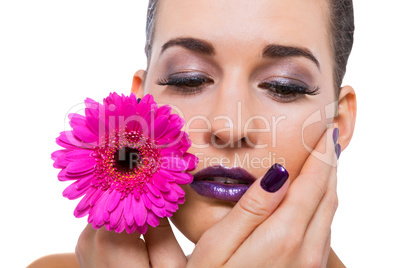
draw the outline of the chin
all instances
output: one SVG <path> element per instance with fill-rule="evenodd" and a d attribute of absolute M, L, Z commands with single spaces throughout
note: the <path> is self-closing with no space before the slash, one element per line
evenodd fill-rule
<path fill-rule="evenodd" d="M 188 185 L 183 185 L 182 187 L 186 193 L 186 199 L 185 203 L 179 206 L 179 210 L 170 218 L 172 222 L 180 231 L 185 237 L 195 244 L 199 240 L 203 233 L 227 215 L 236 203 L 232 202 L 222 201 L 202 196 L 197 193 Z"/>

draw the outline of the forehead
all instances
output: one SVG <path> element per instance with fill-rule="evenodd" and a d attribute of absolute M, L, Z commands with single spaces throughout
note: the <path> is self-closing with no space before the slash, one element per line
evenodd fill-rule
<path fill-rule="evenodd" d="M 320 61 L 330 60 L 329 53 L 329 36 L 327 32 L 327 15 L 325 11 L 326 4 L 325 0 L 215 0 L 159 0 L 154 41 L 154 53 L 159 54 L 162 44 L 172 38 L 187 36 L 208 40 L 216 47 L 217 53 L 234 52 L 234 47 L 241 51 L 257 55 L 263 44 L 273 43 L 306 47 L 316 55 Z M 233 46 L 229 51 L 228 46 Z"/>

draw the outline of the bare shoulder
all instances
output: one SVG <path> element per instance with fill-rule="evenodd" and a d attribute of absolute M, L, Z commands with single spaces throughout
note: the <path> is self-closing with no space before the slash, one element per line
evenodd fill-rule
<path fill-rule="evenodd" d="M 53 268 L 79 268 L 79 265 L 77 261 L 74 253 L 64 253 L 60 254 L 53 254 L 41 257 L 30 264 L 27 268 L 48 268 L 46 267 Z"/>
<path fill-rule="evenodd" d="M 331 249 L 328 260 L 327 267 L 328 268 L 346 268 L 346 267 L 335 253 L 332 248 Z"/>

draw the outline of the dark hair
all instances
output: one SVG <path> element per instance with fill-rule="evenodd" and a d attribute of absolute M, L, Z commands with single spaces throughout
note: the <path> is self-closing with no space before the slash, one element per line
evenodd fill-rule
<path fill-rule="evenodd" d="M 354 38 L 354 21 L 353 0 L 328 0 L 329 16 L 329 29 L 331 34 L 331 38 L 330 42 L 334 57 L 333 82 L 338 94 L 346 71 L 347 62 L 352 49 Z M 159 0 L 149 0 L 147 16 L 146 31 L 146 39 L 145 52 L 147 59 L 147 71 L 149 66 L 152 50 L 152 42 L 154 38 L 155 31 L 157 7 Z"/>

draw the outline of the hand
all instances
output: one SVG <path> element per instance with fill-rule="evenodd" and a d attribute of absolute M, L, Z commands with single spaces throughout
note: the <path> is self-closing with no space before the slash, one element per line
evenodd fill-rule
<path fill-rule="evenodd" d="M 254 182 L 230 212 L 220 221 L 203 234 L 197 244 L 188 262 L 188 267 L 326 267 L 330 250 L 330 228 L 338 204 L 336 190 L 337 181 L 336 170 L 337 163 L 332 136 L 333 128 L 325 131 L 314 151 L 326 152 L 317 159 L 312 153 L 306 161 L 299 175 L 289 188 L 289 181 L 288 179 L 276 193 L 270 193 L 262 189 L 260 185 L 261 178 Z"/>
<path fill-rule="evenodd" d="M 162 218 L 158 227 L 149 227 L 147 232 L 144 236 L 145 241 L 140 238 L 140 234 L 136 232 L 129 234 L 125 232 L 119 233 L 112 231 L 107 231 L 104 227 L 96 231 L 89 223 L 81 234 L 78 241 L 75 253 L 81 268 L 126 267 L 185 267 L 187 260 L 173 233 L 167 218 Z"/>

